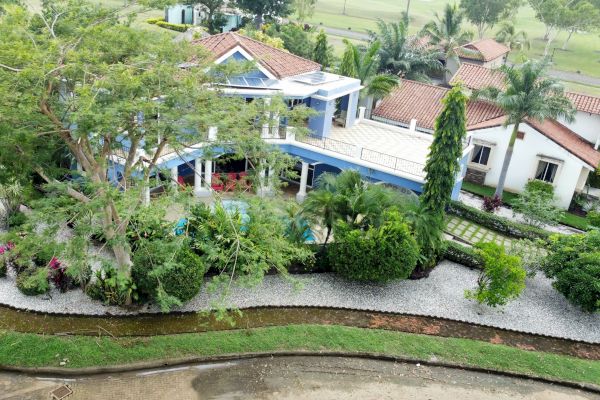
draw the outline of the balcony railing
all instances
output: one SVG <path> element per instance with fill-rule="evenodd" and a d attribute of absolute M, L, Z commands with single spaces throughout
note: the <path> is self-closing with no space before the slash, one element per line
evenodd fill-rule
<path fill-rule="evenodd" d="M 393 170 L 405 172 L 420 177 L 425 177 L 424 169 L 425 165 L 420 163 L 404 159 L 398 157 L 368 149 L 363 148 L 361 152 L 360 159 L 366 161 L 393 169 Z"/>
<path fill-rule="evenodd" d="M 296 139 L 297 141 L 337 153 L 352 157 L 355 157 L 358 151 L 357 146 L 348 143 L 333 139 L 327 138 L 320 138 L 312 136 L 305 137 Z"/>

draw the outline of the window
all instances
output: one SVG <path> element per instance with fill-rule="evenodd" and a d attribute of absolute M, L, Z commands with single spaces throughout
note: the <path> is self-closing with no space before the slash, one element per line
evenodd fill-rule
<path fill-rule="evenodd" d="M 556 173 L 558 169 L 558 165 L 550 162 L 544 161 L 540 161 L 536 172 L 535 179 L 541 180 L 546 182 L 553 183 Z"/>
<path fill-rule="evenodd" d="M 474 147 L 473 154 L 471 161 L 473 163 L 484 165 L 487 165 L 489 158 L 491 148 L 486 146 L 476 144 Z"/>

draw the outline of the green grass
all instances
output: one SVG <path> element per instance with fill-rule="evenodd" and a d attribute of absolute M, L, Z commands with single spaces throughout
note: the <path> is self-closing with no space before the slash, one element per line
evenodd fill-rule
<path fill-rule="evenodd" d="M 589 230 L 589 224 L 586 218 L 580 216 L 569 212 L 565 212 L 563 217 L 559 222 L 562 224 L 582 230 Z M 469 182 L 463 182 L 462 187 L 464 191 L 484 197 L 485 196 L 494 196 L 495 188 L 476 184 Z M 506 205 L 512 206 L 513 202 L 518 198 L 518 194 L 508 192 L 504 191 L 502 200 Z"/>
<path fill-rule="evenodd" d="M 364 32 L 376 29 L 376 19 L 381 18 L 388 21 L 398 21 L 406 7 L 406 0 L 401 1 L 379 0 L 347 0 L 346 15 L 342 14 L 345 0 L 321 0 L 317 3 L 316 12 L 309 22 L 313 24 L 322 24 L 329 27 Z M 600 78 L 600 37 L 594 33 L 581 33 L 576 35 L 571 39 L 566 52 L 560 49 L 566 37 L 566 32 L 560 33 L 551 47 L 555 49 L 553 59 L 556 69 L 575 72 L 580 71 L 584 74 Z M 539 58 L 543 53 L 545 44 L 542 39 L 545 31 L 544 25 L 535 18 L 534 11 L 529 7 L 522 7 L 515 20 L 516 27 L 527 32 L 532 44 L 531 49 L 524 53 L 530 57 Z M 410 14 L 412 20 L 410 30 L 413 34 L 420 29 L 424 24 L 433 18 L 435 12 L 441 12 L 448 0 L 412 0 Z M 492 37 L 498 29 L 497 26 L 485 34 Z M 474 26 L 469 28 L 475 32 Z"/>
<path fill-rule="evenodd" d="M 570 91 L 586 94 L 594 96 L 600 96 L 600 86 L 596 86 L 583 84 L 575 82 L 566 81 L 562 81 L 566 89 Z"/>
<path fill-rule="evenodd" d="M 103 338 L 79 336 L 66 337 L 48 336 L 10 332 L 0 332 L 0 365 L 28 367 L 57 367 L 64 357 L 68 359 L 67 368 L 120 365 L 137 362 L 195 356 L 209 356 L 236 353 L 293 350 L 369 352 L 427 360 L 435 356 L 438 360 L 552 378 L 600 384 L 600 362 L 541 352 L 527 351 L 511 347 L 466 339 L 444 338 L 406 333 L 335 326 L 295 325 L 291 326 L 153 337 L 141 338 Z"/>

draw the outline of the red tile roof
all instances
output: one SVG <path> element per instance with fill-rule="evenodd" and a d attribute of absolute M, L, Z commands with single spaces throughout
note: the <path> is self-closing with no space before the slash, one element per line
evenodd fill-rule
<path fill-rule="evenodd" d="M 478 90 L 486 87 L 493 86 L 500 89 L 504 87 L 504 74 L 500 71 L 469 63 L 462 63 L 450 82 L 451 86 L 460 82 L 466 87 L 473 90 Z"/>
<path fill-rule="evenodd" d="M 416 119 L 419 127 L 423 129 L 433 130 L 435 120 L 442 110 L 442 99 L 449 90 L 441 87 L 403 79 L 400 86 L 391 95 L 384 99 L 373 112 L 373 117 L 408 125 L 412 119 Z M 526 122 L 542 134 L 550 139 L 591 166 L 596 167 L 600 164 L 600 153 L 588 142 L 565 126 L 553 120 L 547 120 L 542 123 L 535 121 Z M 498 107 L 482 101 L 468 102 L 467 109 L 467 129 L 470 131 L 500 126 L 506 121 L 506 116 Z"/>
<path fill-rule="evenodd" d="M 462 83 L 468 88 L 474 90 L 478 90 L 489 86 L 493 86 L 502 89 L 504 85 L 503 75 L 500 71 L 469 63 L 462 63 L 450 82 L 451 85 Z M 600 97 L 571 92 L 565 92 L 566 97 L 570 99 L 578 111 L 600 115 Z"/>
<path fill-rule="evenodd" d="M 441 87 L 409 80 L 403 80 L 398 88 L 389 96 L 382 101 L 378 107 L 374 110 L 373 115 L 380 118 L 403 123 L 408 125 L 412 119 L 416 119 L 419 127 L 426 129 L 433 130 L 435 120 L 442 109 L 442 99 L 448 91 L 448 89 Z M 479 101 L 477 102 L 470 102 L 467 107 L 467 124 L 469 129 L 474 125 L 478 125 L 503 115 L 502 111 L 495 106 L 484 102 Z"/>
<path fill-rule="evenodd" d="M 599 167 L 600 161 L 600 152 L 594 149 L 593 145 L 562 124 L 556 121 L 548 119 L 541 123 L 539 121 L 531 120 L 527 121 L 528 124 L 541 133 L 574 155 L 595 168 Z"/>
<path fill-rule="evenodd" d="M 600 115 L 600 97 L 571 92 L 567 92 L 566 95 L 572 102 L 579 112 L 580 111 Z"/>
<path fill-rule="evenodd" d="M 234 32 L 227 32 L 192 41 L 191 43 L 201 45 L 211 52 L 215 58 L 219 58 L 231 50 L 238 46 L 251 55 L 255 60 L 258 63 L 279 79 L 297 75 L 321 70 L 321 65 L 317 63 L 292 54 L 284 50 L 275 48 L 258 41 L 239 34 Z"/>
<path fill-rule="evenodd" d="M 475 41 L 456 48 L 458 55 L 463 58 L 487 62 L 494 60 L 508 53 L 511 49 L 503 44 L 499 43 L 493 39 L 480 39 L 482 40 Z"/>

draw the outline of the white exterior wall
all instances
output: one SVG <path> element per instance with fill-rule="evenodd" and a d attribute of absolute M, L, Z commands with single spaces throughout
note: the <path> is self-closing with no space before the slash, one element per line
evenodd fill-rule
<path fill-rule="evenodd" d="M 525 133 L 524 139 L 517 139 L 505 184 L 505 189 L 514 192 L 522 192 L 527 182 L 534 178 L 541 156 L 553 158 L 561 161 L 553 183 L 557 200 L 556 205 L 563 208 L 568 208 L 581 177 L 583 168 L 590 168 L 585 167 L 585 163 L 528 125 L 524 124 L 520 126 L 520 131 Z M 504 157 L 512 130 L 512 126 L 505 128 L 500 126 L 471 132 L 475 144 L 484 140 L 486 145 L 492 144 L 485 181 L 485 185 L 492 186 L 497 186 L 498 181 Z"/>
<path fill-rule="evenodd" d="M 563 118 L 558 121 L 573 131 L 585 139 L 595 145 L 600 136 L 600 115 L 586 113 L 584 112 L 577 112 L 575 116 L 575 121 L 572 123 L 567 123 Z"/>

